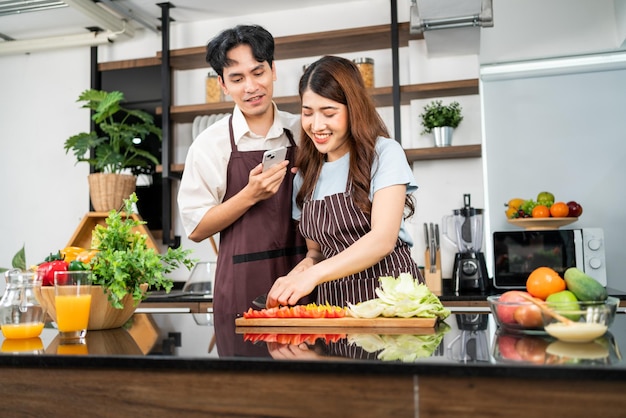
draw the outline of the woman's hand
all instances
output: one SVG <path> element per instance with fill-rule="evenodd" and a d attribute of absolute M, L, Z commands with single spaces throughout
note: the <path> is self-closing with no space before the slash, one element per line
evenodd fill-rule
<path fill-rule="evenodd" d="M 309 294 L 314 290 L 318 283 L 318 278 L 313 270 L 312 267 L 324 258 L 321 252 L 318 244 L 307 239 L 306 242 L 308 251 L 305 258 L 286 275 L 277 279 L 268 293 L 266 305 L 266 309 L 279 306 L 295 305 L 299 299 Z"/>
<path fill-rule="evenodd" d="M 268 342 L 267 345 L 269 353 L 273 359 L 298 360 L 311 360 L 318 359 L 321 357 L 316 352 L 310 349 L 308 345 L 304 343 L 298 344 L 282 344 L 275 342 Z"/>

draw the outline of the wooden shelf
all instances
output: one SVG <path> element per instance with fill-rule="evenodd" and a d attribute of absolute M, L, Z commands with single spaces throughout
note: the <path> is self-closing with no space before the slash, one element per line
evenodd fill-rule
<path fill-rule="evenodd" d="M 364 27 L 280 37 L 275 37 L 275 60 L 298 58 L 305 56 L 318 56 L 330 54 L 338 54 L 391 48 L 391 24 Z M 170 64 L 173 70 L 185 70 L 205 68 L 209 67 L 206 61 L 206 46 L 199 46 L 174 50 L 170 51 Z M 399 46 L 407 46 L 409 40 L 423 39 L 423 35 L 410 35 L 410 22 L 404 22 L 398 24 Z M 162 54 L 158 51 L 157 56 L 159 62 Z"/>
<path fill-rule="evenodd" d="M 480 144 L 474 144 L 472 145 L 455 146 L 445 147 L 432 147 L 428 148 L 406 149 L 405 152 L 409 162 L 429 160 L 455 159 L 466 158 L 480 158 L 482 154 L 482 148 Z"/>
<path fill-rule="evenodd" d="M 413 85 L 401 86 L 401 105 L 409 104 L 411 100 L 435 97 L 443 97 L 478 94 L 478 79 L 467 79 L 442 82 L 428 83 Z M 223 102 L 175 106 L 170 107 L 170 116 L 173 121 L 179 123 L 191 123 L 196 116 L 232 112 L 234 103 L 230 101 Z M 393 106 L 392 88 L 388 87 L 373 88 L 371 92 L 377 107 Z M 288 96 L 286 97 L 275 97 L 274 100 L 279 109 L 294 113 L 300 113 L 300 96 Z M 162 115 L 162 108 L 157 106 L 156 113 Z"/>
<path fill-rule="evenodd" d="M 465 158 L 480 158 L 482 154 L 482 149 L 480 144 L 444 147 L 435 147 L 411 149 L 405 149 L 406 156 L 408 161 L 411 162 L 429 160 L 458 159 Z M 174 174 L 181 174 L 184 170 L 184 164 L 170 164 L 170 172 Z M 156 173 L 162 173 L 162 166 L 156 166 Z"/>

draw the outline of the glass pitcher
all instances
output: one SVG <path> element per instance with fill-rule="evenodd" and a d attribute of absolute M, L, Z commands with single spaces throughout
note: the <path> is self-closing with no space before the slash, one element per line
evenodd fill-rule
<path fill-rule="evenodd" d="M 469 194 L 464 194 L 464 208 L 453 210 L 453 215 L 444 216 L 442 224 L 442 231 L 445 238 L 457 247 L 460 253 L 476 252 L 480 252 L 482 247 L 483 231 L 483 210 L 471 207 Z M 448 222 L 453 223 L 455 233 L 453 237 L 448 234 Z"/>
<path fill-rule="evenodd" d="M 7 284 L 6 289 L 0 301 L 0 325 L 3 336 L 7 339 L 28 339 L 38 337 L 41 333 L 44 326 L 45 316 L 45 308 L 40 305 L 39 298 L 41 291 L 42 278 L 40 273 L 34 272 L 24 272 L 18 269 L 14 269 L 5 273 Z"/>

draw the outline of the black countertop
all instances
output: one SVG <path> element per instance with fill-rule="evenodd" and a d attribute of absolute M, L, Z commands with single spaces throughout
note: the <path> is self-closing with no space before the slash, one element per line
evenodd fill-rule
<path fill-rule="evenodd" d="M 459 293 L 454 292 L 452 279 L 442 279 L 442 291 L 438 296 L 442 302 L 465 302 L 486 301 L 487 296 L 501 294 L 510 289 L 488 287 L 485 292 L 466 290 Z M 156 302 L 212 302 L 212 296 L 208 294 L 193 294 L 182 292 L 183 283 L 176 282 L 172 291 L 168 294 L 163 291 L 150 292 L 146 301 L 147 303 Z M 607 287 L 608 294 L 626 301 L 626 291 L 611 288 Z"/>
<path fill-rule="evenodd" d="M 503 377 L 559 379 L 580 378 L 582 372 L 587 379 L 626 380 L 626 361 L 621 358 L 620 347 L 626 347 L 626 314 L 619 312 L 608 333 L 582 351 L 599 358 L 570 358 L 550 354 L 550 347 L 555 348 L 554 340 L 546 335 L 505 334 L 498 330 L 490 314 L 478 313 L 454 314 L 434 328 L 419 329 L 299 328 L 278 330 L 270 328 L 234 328 L 234 318 L 216 318 L 213 314 L 169 313 L 148 314 L 139 312 L 122 328 L 104 331 L 88 331 L 85 345 L 62 345 L 53 323 L 47 324 L 39 338 L 28 342 L 0 340 L 0 367 L 95 368 L 203 370 L 293 371 L 347 373 L 356 374 L 363 373 Z"/>

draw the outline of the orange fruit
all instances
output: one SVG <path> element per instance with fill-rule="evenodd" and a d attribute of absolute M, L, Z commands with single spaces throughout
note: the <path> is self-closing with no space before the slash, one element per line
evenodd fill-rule
<path fill-rule="evenodd" d="M 550 215 L 553 217 L 567 217 L 569 214 L 569 208 L 567 204 L 563 202 L 555 202 L 550 208 Z"/>
<path fill-rule="evenodd" d="M 531 215 L 532 218 L 545 218 L 550 217 L 550 209 L 547 207 L 543 205 L 538 205 L 533 208 Z"/>
<path fill-rule="evenodd" d="M 556 271 L 548 267 L 539 267 L 532 271 L 527 280 L 526 285 L 527 291 L 533 296 L 542 300 L 545 300 L 549 295 L 566 289 L 566 284 Z"/>

